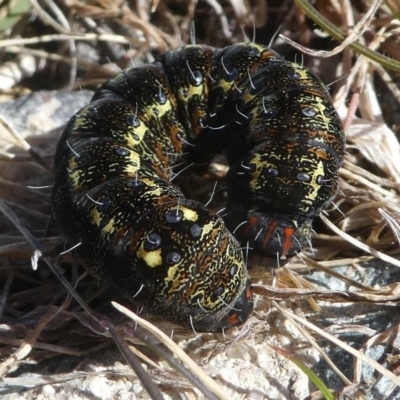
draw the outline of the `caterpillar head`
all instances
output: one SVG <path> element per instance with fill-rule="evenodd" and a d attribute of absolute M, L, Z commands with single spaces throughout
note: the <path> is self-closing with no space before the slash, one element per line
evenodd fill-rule
<path fill-rule="evenodd" d="M 128 250 L 133 258 L 132 262 L 143 271 L 142 281 L 147 283 L 147 287 L 143 292 L 146 296 L 151 308 L 159 314 L 199 331 L 220 331 L 245 322 L 253 308 L 251 285 L 242 253 L 238 243 L 219 216 L 211 212 L 197 202 L 180 198 L 179 201 L 175 200 L 159 204 L 154 212 L 144 219 L 144 230 L 131 241 L 135 246 Z"/>

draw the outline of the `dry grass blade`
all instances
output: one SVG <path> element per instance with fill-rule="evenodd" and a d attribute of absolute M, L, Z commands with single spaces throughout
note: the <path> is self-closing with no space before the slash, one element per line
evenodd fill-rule
<path fill-rule="evenodd" d="M 32 159 L 34 160 L 41 166 L 51 175 L 53 175 L 52 169 L 34 149 L 17 133 L 7 121 L 7 120 L 0 116 L 0 124 L 11 136 L 15 140 L 17 145 L 23 149 L 28 152 Z"/>
<path fill-rule="evenodd" d="M 343 238 L 348 242 L 352 244 L 362 250 L 372 255 L 377 258 L 396 266 L 396 267 L 400 267 L 400 261 L 383 253 L 378 251 L 370 246 L 367 245 L 361 242 L 350 235 L 344 232 L 338 228 L 330 221 L 326 217 L 322 215 L 321 218 L 324 223 L 334 232 L 339 236 Z"/>
<path fill-rule="evenodd" d="M 400 146 L 398 140 L 392 131 L 384 123 L 371 123 L 371 121 L 356 118 L 353 122 L 351 126 L 347 131 L 348 138 L 365 157 L 380 168 L 390 176 L 394 178 L 396 183 L 400 183 L 400 162 L 398 156 L 400 150 Z"/>
<path fill-rule="evenodd" d="M 381 345 L 387 347 L 385 348 L 392 347 L 399 347 L 395 343 L 397 338 L 399 334 L 400 326 L 396 324 L 396 326 L 388 330 L 378 334 L 373 335 L 370 339 L 366 342 L 361 351 L 365 353 L 375 345 Z M 362 359 L 357 358 L 355 362 L 355 369 L 354 367 L 355 372 L 356 382 L 361 382 L 362 364 Z M 390 398 L 390 393 L 394 390 L 393 386 L 397 386 L 397 382 L 393 382 L 392 386 L 388 388 L 386 393 L 388 393 L 387 398 Z"/>
<path fill-rule="evenodd" d="M 15 60 L 11 62 L 7 62 L 3 63 L 0 67 L 0 74 L 1 78 L 0 83 L 0 90 L 3 91 L 10 90 L 14 87 L 21 83 L 22 80 L 31 77 L 38 72 L 44 67 L 44 63 L 33 56 L 28 54 L 19 54 Z"/>
<path fill-rule="evenodd" d="M 41 342 L 36 340 L 35 342 L 31 342 L 31 348 L 41 349 L 60 354 L 70 355 L 80 357 L 87 355 L 87 352 L 83 351 L 76 350 L 61 346 L 57 346 Z M 0 343 L 8 345 L 11 345 L 15 347 L 22 345 L 22 340 L 9 338 L 0 337 Z M 21 359 L 26 357 L 26 353 Z M 27 342 L 28 338 L 23 341 Z M 56 314 L 56 309 L 55 312 Z"/>
<path fill-rule="evenodd" d="M 0 198 L 0 210 L 18 229 L 27 240 L 32 247 L 34 249 L 42 254 L 44 253 L 44 249 L 42 247 L 40 243 L 29 231 L 25 226 L 21 224 L 19 220 L 13 211 Z M 61 273 L 56 265 L 52 261 L 49 257 L 43 257 L 43 259 L 49 267 L 54 274 L 62 283 L 78 302 L 81 306 L 88 314 L 93 316 L 94 320 L 101 326 L 100 321 L 99 322 L 93 313 L 85 302 L 84 302 L 70 283 Z"/>
<path fill-rule="evenodd" d="M 345 384 L 350 385 L 351 382 L 340 370 L 332 361 L 329 357 L 321 348 L 316 342 L 312 336 L 297 322 L 291 317 L 290 313 L 286 312 L 284 308 L 280 306 L 275 300 L 273 303 L 275 307 L 281 311 L 296 327 L 305 337 L 308 341 L 321 355 L 325 360 L 331 367 Z"/>
<path fill-rule="evenodd" d="M 17 369 L 19 362 L 25 358 L 31 351 L 34 346 L 36 341 L 44 328 L 57 314 L 59 310 L 55 310 L 55 311 L 43 316 L 37 325 L 21 344 L 17 350 L 5 360 L 0 364 L 0 377 L 4 377 L 8 373 L 13 370 Z"/>
<path fill-rule="evenodd" d="M 155 400 L 163 400 L 164 397 L 159 390 L 151 378 L 140 363 L 137 357 L 131 352 L 129 348 L 125 342 L 119 335 L 114 326 L 110 322 L 106 321 L 102 321 L 102 326 L 106 328 L 110 333 L 114 340 L 114 341 L 121 353 L 132 368 L 152 399 Z"/>
<path fill-rule="evenodd" d="M 398 243 L 400 244 L 400 224 L 388 213 L 384 210 L 383 209 L 379 209 L 380 214 L 383 216 L 388 223 L 391 228 L 393 233 L 396 238 Z"/>
<path fill-rule="evenodd" d="M 283 35 L 279 35 L 279 37 L 289 44 L 303 53 L 311 55 L 317 57 L 328 58 L 333 56 L 343 51 L 347 47 L 359 39 L 368 28 L 370 24 L 373 17 L 382 3 L 382 0 L 375 0 L 371 5 L 368 11 L 364 16 L 354 27 L 346 37 L 341 44 L 330 51 L 317 51 L 307 48 L 296 43 Z"/>
<path fill-rule="evenodd" d="M 287 274 L 291 277 L 290 278 L 293 282 L 297 288 L 304 288 L 303 284 L 290 269 L 286 266 L 284 266 L 285 269 Z M 312 308 L 315 312 L 321 311 L 320 307 L 318 305 L 312 297 L 308 298 L 307 299 L 307 300 Z"/>
<path fill-rule="evenodd" d="M 389 305 L 399 305 L 400 301 L 400 285 L 397 283 L 378 289 L 372 289 L 369 291 L 355 292 L 328 290 L 315 288 L 313 289 L 276 288 L 276 287 L 266 285 L 254 284 L 254 289 L 255 293 L 266 297 L 271 300 L 285 300 L 296 301 L 305 300 L 311 298 L 332 302 L 364 302 L 377 303 Z"/>
<path fill-rule="evenodd" d="M 50 377 L 40 374 L 34 374 L 28 377 L 6 377 L 2 379 L 2 384 L 5 387 L 9 386 L 11 389 L 17 387 L 31 388 L 35 388 L 39 386 L 44 385 L 60 383 L 64 384 L 69 381 L 76 379 L 87 377 L 89 374 L 87 372 L 81 373 L 74 372 L 69 374 L 62 374 L 58 375 L 54 374 Z M 97 372 L 92 374 L 99 374 Z"/>
<path fill-rule="evenodd" d="M 82 41 L 96 41 L 111 43 L 127 44 L 138 45 L 138 41 L 133 38 L 125 37 L 120 35 L 88 33 L 84 34 L 62 33 L 60 34 L 52 34 L 29 38 L 25 38 L 7 39 L 0 40 L 0 48 L 4 47 L 28 45 L 52 42 L 61 41 L 79 40 Z"/>
<path fill-rule="evenodd" d="M 361 352 L 356 350 L 342 341 L 338 339 L 332 335 L 326 332 L 314 325 L 310 323 L 306 320 L 280 307 L 280 311 L 287 317 L 292 319 L 305 326 L 309 329 L 317 333 L 321 336 L 327 339 L 334 344 L 339 346 L 354 356 L 358 359 L 366 363 L 391 380 L 397 385 L 400 386 L 400 378 L 389 371 L 377 362 Z"/>
<path fill-rule="evenodd" d="M 307 265 L 311 267 L 311 266 L 315 267 L 318 271 L 323 271 L 336 278 L 343 281 L 350 285 L 364 290 L 365 291 L 373 291 L 374 289 L 368 286 L 361 284 L 361 283 L 342 275 L 342 274 L 338 273 L 330 267 L 326 266 L 321 262 L 317 262 L 309 257 L 302 255 L 303 258 Z M 354 259 L 350 260 L 343 260 L 342 265 L 347 265 L 354 261 Z"/>
<path fill-rule="evenodd" d="M 320 14 L 305 0 L 294 0 L 300 6 L 302 10 L 306 11 L 308 16 L 314 20 L 318 24 L 335 39 L 341 41 L 345 39 L 346 35 L 339 29 L 333 25 L 325 18 Z M 352 42 L 349 46 L 351 47 L 359 53 L 366 56 L 372 60 L 377 62 L 381 65 L 389 69 L 396 71 L 400 71 L 400 63 L 386 56 L 384 56 L 376 52 L 369 49 L 357 42 Z"/>
<path fill-rule="evenodd" d="M 228 398 L 225 393 L 217 383 L 211 378 L 194 362 L 188 357 L 186 353 L 179 348 L 173 341 L 160 330 L 128 309 L 122 306 L 117 303 L 113 302 L 113 306 L 119 311 L 127 316 L 158 338 L 172 353 L 176 357 L 185 365 L 186 365 L 193 374 L 198 377 L 205 386 L 221 400 L 227 400 Z"/>

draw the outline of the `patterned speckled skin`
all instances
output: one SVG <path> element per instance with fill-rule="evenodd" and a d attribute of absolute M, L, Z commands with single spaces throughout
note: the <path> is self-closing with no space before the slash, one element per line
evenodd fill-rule
<path fill-rule="evenodd" d="M 59 142 L 55 160 L 56 175 L 53 196 L 54 215 L 61 230 L 71 244 L 80 244 L 76 250 L 83 264 L 94 275 L 115 285 L 134 303 L 147 305 L 150 310 L 198 330 L 217 331 L 245 322 L 253 308 L 250 280 L 240 247 L 231 232 L 235 230 L 239 239 L 261 254 L 276 258 L 290 256 L 301 250 L 309 239 L 312 220 L 331 201 L 337 190 L 337 172 L 342 162 L 344 147 L 343 129 L 323 83 L 306 68 L 283 60 L 271 50 L 253 43 L 242 43 L 219 49 L 199 45 L 187 46 L 166 53 L 159 62 L 123 71 L 102 86 L 89 105 L 80 110 L 69 122 Z M 185 199 L 181 191 L 170 182 L 173 175 L 172 167 L 178 162 L 212 158 L 216 153 L 225 153 L 229 164 L 226 226 L 220 217 L 195 201 Z"/>

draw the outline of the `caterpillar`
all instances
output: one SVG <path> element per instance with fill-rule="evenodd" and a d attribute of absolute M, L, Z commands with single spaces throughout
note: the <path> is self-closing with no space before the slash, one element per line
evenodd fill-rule
<path fill-rule="evenodd" d="M 338 188 L 338 170 L 342 163 L 345 143 L 343 129 L 328 92 L 321 80 L 305 67 L 285 60 L 272 50 L 261 45 L 245 42 L 219 49 L 203 45 L 189 45 L 167 52 L 157 62 L 124 70 L 103 85 L 94 96 L 91 103 L 76 113 L 68 123 L 59 141 L 55 157 L 55 180 L 52 198 L 55 219 L 63 235 L 76 249 L 79 259 L 91 274 L 114 285 L 134 303 L 145 305 L 152 311 L 196 330 L 219 331 L 245 322 L 253 309 L 251 283 L 239 241 L 263 256 L 285 259 L 300 251 L 309 240 L 313 220 L 332 200 Z M 171 182 L 174 167 L 178 162 L 203 158 L 209 161 L 218 153 L 225 154 L 229 167 L 227 182 L 227 211 L 224 219 L 198 202 L 185 198 L 181 190 Z"/>

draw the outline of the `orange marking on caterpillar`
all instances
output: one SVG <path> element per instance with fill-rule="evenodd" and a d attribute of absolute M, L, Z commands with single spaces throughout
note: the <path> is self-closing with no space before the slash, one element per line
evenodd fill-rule
<path fill-rule="evenodd" d="M 246 225 L 244 226 L 243 231 L 245 235 L 250 235 L 255 226 L 259 223 L 259 218 L 253 215 L 249 218 L 249 219 Z"/>
<path fill-rule="evenodd" d="M 293 247 L 293 238 L 295 231 L 295 229 L 291 227 L 286 227 L 284 230 L 284 240 L 282 244 L 282 255 L 285 255 L 290 253 Z"/>
<path fill-rule="evenodd" d="M 269 224 L 267 233 L 263 241 L 263 246 L 267 246 L 271 239 L 274 233 L 277 226 L 278 226 L 278 222 L 276 221 L 274 221 Z"/>
<path fill-rule="evenodd" d="M 230 315 L 227 319 L 227 321 L 230 326 L 234 326 L 238 324 L 239 322 L 239 318 L 237 313 L 234 313 Z"/>

